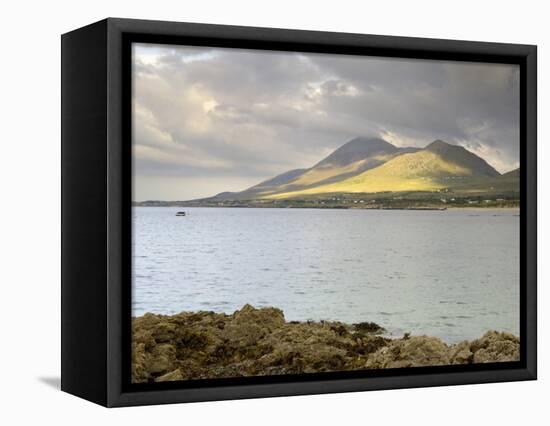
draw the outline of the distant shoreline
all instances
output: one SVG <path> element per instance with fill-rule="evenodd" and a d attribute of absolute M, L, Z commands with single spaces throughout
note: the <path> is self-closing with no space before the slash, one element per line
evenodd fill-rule
<path fill-rule="evenodd" d="M 458 210 L 467 210 L 476 211 L 493 210 L 520 211 L 520 206 L 505 206 L 501 207 L 489 206 L 484 207 L 482 206 L 451 206 L 442 208 L 436 207 L 431 208 L 431 207 L 402 208 L 394 207 L 370 207 L 318 206 L 294 206 L 290 207 L 264 206 L 255 205 L 251 206 L 235 206 L 225 205 L 221 206 L 211 205 L 199 205 L 171 204 L 156 205 L 154 204 L 143 204 L 140 202 L 136 203 L 133 203 L 132 207 L 145 207 L 178 208 L 210 208 L 214 209 L 219 208 L 242 209 L 278 209 L 282 210 L 289 209 L 305 209 L 328 210 L 388 210 L 411 211 L 435 211 Z"/>
<path fill-rule="evenodd" d="M 219 207 L 242 208 L 304 208 L 327 209 L 368 209 L 391 210 L 423 210 L 430 211 L 471 208 L 477 209 L 498 208 L 520 208 L 519 194 L 486 195 L 478 194 L 466 196 L 460 196 L 456 194 L 445 193 L 417 192 L 410 193 L 401 192 L 399 193 L 348 193 L 298 198 L 278 199 L 255 198 L 245 199 L 219 198 L 215 197 L 190 200 L 177 200 L 173 201 L 157 200 L 135 201 L 131 204 L 135 206 L 170 207 Z"/>
<path fill-rule="evenodd" d="M 502 210 L 511 211 L 515 210 L 519 212 L 520 211 L 520 207 L 513 206 L 507 207 L 472 207 L 468 206 L 462 207 L 458 207 L 452 206 L 454 207 L 449 207 L 448 210 L 469 210 L 473 211 L 494 210 Z"/>

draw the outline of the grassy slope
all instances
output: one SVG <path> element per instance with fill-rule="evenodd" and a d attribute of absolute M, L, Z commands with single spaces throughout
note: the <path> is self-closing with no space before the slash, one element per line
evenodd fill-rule
<path fill-rule="evenodd" d="M 367 159 L 357 161 L 347 165 L 341 166 L 337 166 L 315 167 L 302 174 L 294 180 L 286 184 L 271 187 L 260 194 L 264 197 L 275 193 L 288 192 L 305 189 L 325 183 L 336 180 L 340 178 L 344 179 L 348 176 L 359 173 L 363 170 L 371 169 L 382 164 L 395 156 L 395 154 L 380 154 Z"/>
<path fill-rule="evenodd" d="M 367 193 L 387 191 L 395 192 L 410 191 L 432 191 L 451 186 L 472 174 L 471 170 L 449 161 L 444 160 L 439 154 L 425 150 L 414 153 L 403 154 L 387 162 L 380 166 L 343 181 L 299 191 L 287 192 L 266 197 L 279 199 L 313 194 L 345 192 L 350 193 Z"/>
<path fill-rule="evenodd" d="M 474 195 L 476 194 L 519 193 L 520 190 L 519 185 L 519 174 L 513 174 L 507 173 L 498 177 L 488 178 L 475 178 L 465 179 L 461 182 L 458 182 L 450 186 L 453 192 L 461 194 L 470 194 Z"/>
<path fill-rule="evenodd" d="M 376 167 L 405 152 L 408 152 L 414 148 L 398 148 L 380 139 L 374 138 L 355 138 L 337 149 L 331 154 L 309 169 L 299 169 L 284 173 L 238 193 L 226 193 L 218 194 L 219 198 L 237 198 L 244 199 L 265 198 L 276 193 L 291 192 L 332 183 L 357 175 L 365 171 Z"/>
<path fill-rule="evenodd" d="M 434 192 L 440 191 L 461 197 L 465 196 L 514 197 L 519 191 L 519 169 L 501 175 L 484 160 L 462 147 L 448 144 L 439 140 L 433 142 L 421 150 L 406 148 L 398 149 L 381 140 L 371 140 L 358 138 L 347 143 L 310 169 L 294 170 L 277 176 L 240 193 L 232 193 L 222 197 L 227 199 L 256 200 L 277 200 L 318 198 L 339 194 L 361 194 L 398 193 L 403 196 L 433 197 Z"/>

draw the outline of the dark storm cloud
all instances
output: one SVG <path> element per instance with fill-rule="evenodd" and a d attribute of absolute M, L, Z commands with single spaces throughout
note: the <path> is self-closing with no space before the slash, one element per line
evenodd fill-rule
<path fill-rule="evenodd" d="M 519 150 L 519 72 L 515 66 L 484 64 L 355 57 L 345 56 L 147 45 L 137 45 L 134 51 L 134 137 L 135 171 L 141 182 L 151 178 L 143 191 L 137 188 L 136 199 L 154 198 L 155 188 L 166 197 L 181 199 L 208 195 L 218 181 L 220 190 L 235 190 L 289 169 L 310 166 L 352 137 L 378 135 L 397 145 L 425 146 L 436 138 L 464 146 L 480 155 L 502 172 L 518 166 Z M 171 182 L 172 194 L 161 188 L 164 177 Z M 179 176 L 182 183 L 193 181 L 193 186 L 174 184 Z"/>

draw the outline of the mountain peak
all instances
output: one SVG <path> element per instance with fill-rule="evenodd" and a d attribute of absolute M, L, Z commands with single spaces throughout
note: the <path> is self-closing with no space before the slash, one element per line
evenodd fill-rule
<path fill-rule="evenodd" d="M 388 142 L 378 137 L 371 137 L 359 136 L 352 139 L 340 147 L 341 148 L 353 146 L 357 146 L 382 147 L 395 147 Z"/>
<path fill-rule="evenodd" d="M 442 150 L 461 148 L 463 149 L 463 147 L 456 145 L 451 144 L 439 139 L 437 139 L 429 144 L 429 145 L 424 148 L 428 150 L 436 152 Z"/>
<path fill-rule="evenodd" d="M 481 175 L 491 177 L 501 175 L 483 159 L 465 148 L 463 146 L 450 144 L 438 139 L 429 144 L 424 150 L 435 154 L 447 161 L 459 165 L 468 170 L 474 175 Z"/>
<path fill-rule="evenodd" d="M 395 146 L 387 142 L 380 138 L 374 137 L 356 137 L 338 148 L 331 154 L 316 165 L 314 167 L 333 165 L 340 166 L 345 165 L 365 158 L 368 156 L 379 153 L 384 154 L 394 153 L 398 150 Z"/>
<path fill-rule="evenodd" d="M 371 192 L 431 191 L 446 187 L 455 182 L 454 178 L 459 177 L 471 180 L 460 180 L 461 183 L 487 178 L 492 178 L 502 176 L 482 158 L 462 146 L 451 144 L 439 139 L 435 140 L 424 148 L 397 147 L 379 137 L 354 137 L 311 168 L 291 170 L 276 176 L 238 193 L 222 193 L 215 197 L 219 199 L 237 199 L 248 200 L 264 198 L 282 198 L 308 194 L 318 194 L 336 192 Z M 512 171 L 499 183 L 517 180 L 518 171 Z"/>
<path fill-rule="evenodd" d="M 515 169 L 510 171 L 503 174 L 502 175 L 502 176 L 519 178 L 520 176 L 520 169 L 518 168 Z"/>

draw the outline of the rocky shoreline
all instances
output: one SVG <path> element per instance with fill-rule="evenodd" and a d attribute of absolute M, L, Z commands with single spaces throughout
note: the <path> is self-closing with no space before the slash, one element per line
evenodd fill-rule
<path fill-rule="evenodd" d="M 132 320 L 132 381 L 136 383 L 199 379 L 310 373 L 367 369 L 376 369 L 515 361 L 519 361 L 519 338 L 507 332 L 488 331 L 479 339 L 449 345 L 435 337 L 405 335 L 401 338 L 392 339 L 382 336 L 384 329 L 375 323 L 348 324 L 330 321 L 310 322 L 286 322 L 282 311 L 276 308 L 264 308 L 258 309 L 246 304 L 243 308 L 230 315 L 211 312 L 185 312 L 169 316 L 148 313 Z"/>

